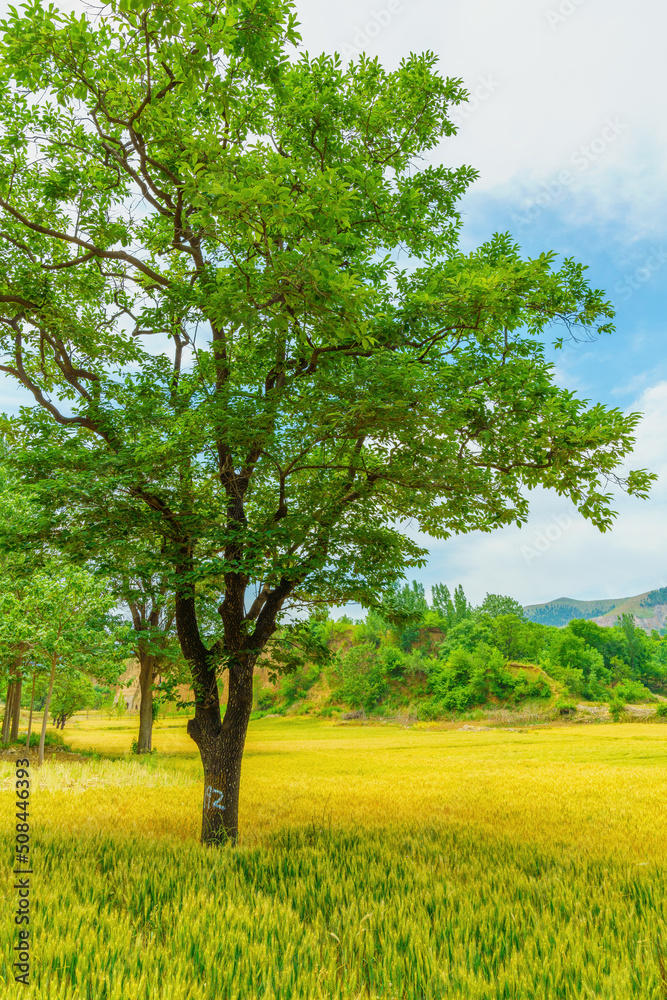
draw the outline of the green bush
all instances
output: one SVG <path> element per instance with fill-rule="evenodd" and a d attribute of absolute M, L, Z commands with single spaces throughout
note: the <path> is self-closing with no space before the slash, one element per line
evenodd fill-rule
<path fill-rule="evenodd" d="M 260 711 L 267 711 L 274 707 L 276 701 L 278 696 L 278 691 L 274 688 L 262 687 L 257 683 L 255 687 L 255 707 Z M 258 677 L 254 679 L 258 681 Z"/>
<path fill-rule="evenodd" d="M 422 659 L 421 654 L 417 653 L 406 655 L 402 650 L 395 646 L 387 644 L 383 644 L 381 648 L 381 653 L 385 668 L 388 676 L 394 679 L 402 679 L 410 670 L 411 664 L 415 662 L 419 663 Z"/>
<path fill-rule="evenodd" d="M 577 707 L 576 704 L 567 701 L 561 698 L 557 700 L 554 709 L 556 715 L 563 717 L 570 717 L 575 715 L 577 711 Z"/>
<path fill-rule="evenodd" d="M 63 737 L 57 733 L 51 733 L 47 732 L 45 736 L 45 746 L 56 747 L 66 750 L 71 750 L 71 747 L 65 743 Z M 40 732 L 32 731 L 31 734 L 29 748 L 38 748 L 40 739 Z M 23 745 L 26 744 L 27 733 L 22 733 L 17 736 L 16 743 Z"/>
<path fill-rule="evenodd" d="M 654 646 L 651 657 L 644 666 L 642 672 L 642 679 L 644 684 L 652 689 L 663 693 L 667 692 L 667 642 L 663 639 Z"/>
<path fill-rule="evenodd" d="M 531 662 L 535 662 L 548 640 L 548 632 L 544 626 L 527 620 L 515 613 L 505 613 L 495 616 L 492 623 L 493 633 L 493 643 L 503 654 L 509 660 L 521 660 Z"/>
<path fill-rule="evenodd" d="M 617 684 L 612 690 L 612 697 L 625 703 L 632 703 L 649 701 L 653 702 L 657 700 L 654 695 L 640 681 L 626 679 Z"/>
<path fill-rule="evenodd" d="M 370 643 L 364 643 L 349 650 L 339 657 L 336 672 L 340 679 L 337 695 L 353 709 L 363 709 L 367 712 L 372 711 L 388 693 L 388 684 L 389 664 L 394 662 L 393 655 L 387 656 L 385 652 L 386 647 L 378 647 Z"/>
<path fill-rule="evenodd" d="M 547 660 L 556 668 L 581 671 L 583 678 L 580 691 L 574 691 L 586 698 L 593 699 L 604 697 L 604 684 L 611 680 L 611 673 L 605 666 L 603 655 L 598 650 L 588 646 L 583 638 L 566 628 L 551 637 Z M 549 671 L 545 664 L 545 670 Z"/>
<path fill-rule="evenodd" d="M 570 693 L 574 695 L 582 696 L 586 686 L 586 680 L 582 670 L 576 667 L 570 666 L 563 666 L 557 663 L 553 663 L 548 659 L 541 662 L 541 666 L 548 675 L 563 684 Z"/>
<path fill-rule="evenodd" d="M 625 703 L 619 699 L 612 699 L 609 705 L 610 714 L 614 722 L 619 722 L 621 718 L 625 713 Z"/>
<path fill-rule="evenodd" d="M 494 637 L 493 622 L 489 615 L 477 615 L 473 617 L 466 618 L 449 628 L 445 639 L 440 648 L 440 655 L 443 659 L 447 660 L 452 652 L 460 649 L 472 653 L 483 645 L 489 646 L 493 645 Z"/>
<path fill-rule="evenodd" d="M 432 697 L 427 697 L 411 701 L 406 708 L 407 715 L 411 718 L 420 721 L 432 721 L 441 718 L 444 713 L 441 703 Z"/>
<path fill-rule="evenodd" d="M 531 672 L 523 670 L 519 670 L 514 678 L 514 687 L 513 700 L 517 702 L 535 699 L 547 698 L 551 696 L 551 689 L 547 683 L 543 678 L 534 676 Z"/>
<path fill-rule="evenodd" d="M 355 624 L 353 633 L 355 642 L 369 642 L 379 647 L 385 639 L 391 627 L 377 612 L 370 610 L 367 615 L 365 620 Z"/>
<path fill-rule="evenodd" d="M 287 707 L 306 697 L 311 687 L 320 679 L 320 667 L 312 664 L 306 664 L 280 677 L 278 691 L 278 700 Z"/>
<path fill-rule="evenodd" d="M 667 718 L 667 702 L 661 702 L 658 706 L 656 710 L 656 716 L 663 718 Z"/>
<path fill-rule="evenodd" d="M 527 699 L 549 697 L 551 693 L 549 686 L 542 678 L 536 678 L 527 671 L 519 671 L 515 674 L 509 671 L 499 650 L 483 643 L 472 652 L 462 649 L 453 650 L 446 662 L 436 661 L 429 671 L 428 688 L 441 712 L 449 710 L 462 711 L 474 705 L 484 704 L 491 695 L 502 701 L 516 703 Z"/>

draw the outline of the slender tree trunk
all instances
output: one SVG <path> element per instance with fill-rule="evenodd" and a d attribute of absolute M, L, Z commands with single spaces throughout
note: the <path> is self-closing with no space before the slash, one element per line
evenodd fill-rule
<path fill-rule="evenodd" d="M 2 742 L 6 745 L 9 741 L 16 742 L 20 724 L 20 707 L 22 680 L 21 669 L 25 652 L 25 643 L 19 643 L 19 650 L 13 662 L 9 675 L 4 717 L 2 731 Z"/>
<path fill-rule="evenodd" d="M 13 710 L 15 683 L 13 680 L 9 680 L 7 687 L 7 691 L 5 705 L 5 710 L 3 719 L 2 736 L 2 741 L 3 745 L 8 744 L 9 742 Z"/>
<path fill-rule="evenodd" d="M 21 696 L 22 686 L 22 679 L 18 678 L 15 682 L 15 686 L 14 699 L 12 707 L 11 741 L 13 744 L 17 740 L 19 731 L 20 721 Z"/>
<path fill-rule="evenodd" d="M 155 657 L 142 648 L 142 644 L 140 639 L 139 648 L 140 674 L 139 679 L 140 690 L 139 727 L 139 734 L 137 744 L 138 753 L 144 753 L 152 751 L 153 701 L 152 688 L 155 670 Z"/>
<path fill-rule="evenodd" d="M 220 713 L 216 683 L 215 704 L 207 708 L 197 701 L 194 718 L 188 722 L 188 732 L 198 746 L 204 768 L 204 795 L 202 815 L 201 844 L 217 845 L 229 841 L 236 845 L 238 837 L 238 817 L 241 767 L 248 725 L 252 709 L 254 657 L 245 656 L 240 663 L 230 666 L 229 691 L 224 720 L 220 721 Z"/>
<path fill-rule="evenodd" d="M 57 658 L 55 654 L 52 659 L 51 671 L 50 675 L 49 684 L 44 710 L 39 747 L 38 762 L 41 765 L 44 759 L 44 751 L 46 731 L 48 719 L 48 715 L 55 677 Z"/>
<path fill-rule="evenodd" d="M 14 679 L 9 682 L 8 686 L 5 710 L 5 715 L 3 720 L 2 741 L 5 744 L 16 741 L 18 734 L 18 722 L 20 718 L 20 692 L 21 684 L 20 680 Z"/>
<path fill-rule="evenodd" d="M 28 728 L 26 740 L 26 750 L 29 750 L 32 726 L 35 690 L 36 676 L 36 672 L 33 673 L 33 678 L 29 718 Z"/>

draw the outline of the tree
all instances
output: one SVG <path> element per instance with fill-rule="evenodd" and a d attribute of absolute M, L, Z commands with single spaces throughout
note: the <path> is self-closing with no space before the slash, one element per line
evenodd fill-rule
<path fill-rule="evenodd" d="M 526 522 L 526 487 L 554 488 L 603 531 L 613 522 L 609 479 L 643 497 L 652 478 L 642 471 L 616 476 L 640 416 L 585 403 L 556 385 L 539 336 L 554 321 L 587 333 L 610 331 L 613 309 L 571 258 L 558 267 L 554 252 L 525 260 L 509 235 L 498 234 L 470 255 L 459 251 L 457 200 L 477 174 L 469 167 L 420 166 L 418 161 L 456 131 L 448 112 L 467 97 L 460 81 L 439 76 L 434 54 L 411 55 L 391 74 L 365 55 L 344 71 L 337 57 L 290 56 L 298 40 L 293 5 L 285 0 L 112 0 L 94 20 L 61 13 L 36 1 L 3 22 L 0 163 L 0 369 L 27 389 L 35 404 L 4 424 L 8 449 L 42 510 L 39 531 L 71 558 L 93 559 L 122 540 L 142 545 L 147 536 L 163 539 L 150 568 L 173 589 L 178 640 L 191 671 L 196 703 L 188 728 L 204 766 L 203 843 L 237 838 L 241 759 L 252 705 L 254 665 L 289 611 L 355 602 L 376 609 L 407 568 L 423 565 L 427 551 L 407 534 L 408 523 L 435 537 Z M 211 579 L 221 580 L 220 633 L 208 640 L 197 615 L 196 586 Z M 229 671 L 228 702 L 222 719 L 216 678 Z M 403 269 L 396 260 L 399 249 L 413 260 Z"/>
<path fill-rule="evenodd" d="M 663 692 L 667 691 L 667 643 L 664 639 L 654 645 L 650 659 L 644 667 L 643 672 L 642 681 L 650 690 Z"/>
<path fill-rule="evenodd" d="M 514 615 L 520 618 L 524 617 L 523 607 L 517 601 L 510 597 L 496 594 L 487 593 L 484 600 L 478 610 L 493 617 L 501 615 Z"/>
<path fill-rule="evenodd" d="M 652 650 L 652 642 L 643 630 L 636 625 L 634 616 L 629 613 L 624 613 L 616 617 L 616 627 L 620 629 L 625 639 L 627 660 L 630 672 L 630 677 L 637 679 L 642 678 L 644 669 L 651 656 Z"/>
<path fill-rule="evenodd" d="M 33 669 L 33 674 L 29 706 L 29 719 L 26 737 L 26 749 L 29 749 L 31 742 L 34 704 L 36 683 L 37 679 L 37 671 Z"/>
<path fill-rule="evenodd" d="M 423 585 L 418 582 L 413 580 L 411 585 L 407 583 L 402 586 L 393 588 L 392 599 L 393 609 L 401 613 L 407 618 L 413 619 L 418 622 L 428 610 L 428 604 L 425 595 L 425 589 Z"/>
<path fill-rule="evenodd" d="M 566 684 L 573 693 L 582 695 L 586 698 L 593 699 L 604 697 L 604 684 L 610 681 L 610 674 L 605 666 L 602 654 L 596 649 L 588 645 L 582 637 L 573 633 L 568 627 L 552 633 L 549 643 L 548 652 L 542 664 L 547 673 Z"/>
<path fill-rule="evenodd" d="M 57 574 L 42 577 L 36 582 L 26 623 L 31 635 L 31 647 L 50 666 L 49 683 L 43 717 L 39 748 L 39 763 L 43 763 L 46 728 L 57 667 L 70 673 L 78 665 L 86 665 L 109 681 L 117 673 L 122 647 L 117 645 L 115 631 L 107 631 L 110 610 L 113 605 L 113 597 L 108 588 L 88 574 L 64 565 Z"/>
<path fill-rule="evenodd" d="M 2 731 L 2 743 L 15 742 L 18 736 L 22 690 L 29 645 L 22 633 L 22 621 L 25 602 L 30 600 L 32 578 L 30 562 L 23 553 L 0 554 L 0 660 L 4 663 L 7 680 L 7 690 Z M 0 509 L 6 497 L 0 489 Z"/>
<path fill-rule="evenodd" d="M 25 602 L 30 600 L 32 577 L 35 567 L 34 556 L 20 550 L 16 552 L 0 552 L 0 662 L 3 666 L 2 673 L 7 677 L 7 689 L 2 730 L 2 743 L 15 742 L 18 736 L 23 681 L 26 670 L 26 663 L 29 647 L 22 635 L 20 626 Z M 24 508 L 20 502 L 20 491 L 15 483 L 7 482 L 0 471 L 0 519 L 21 517 Z"/>
<path fill-rule="evenodd" d="M 74 671 L 63 676 L 60 685 L 56 682 L 50 706 L 51 714 L 56 728 L 64 729 L 66 721 L 73 716 L 76 712 L 93 705 L 95 700 L 95 689 L 91 679 L 80 671 Z"/>
<path fill-rule="evenodd" d="M 472 607 L 465 596 L 462 585 L 459 584 L 457 588 L 455 588 L 453 600 L 454 610 L 454 621 L 461 621 L 472 614 Z"/>
<path fill-rule="evenodd" d="M 154 717 L 153 686 L 159 675 L 166 671 L 165 656 L 170 633 L 173 626 L 175 614 L 173 595 L 168 594 L 164 580 L 155 578 L 150 574 L 137 574 L 133 577 L 124 576 L 117 581 L 117 590 L 131 613 L 135 634 L 134 651 L 139 663 L 140 707 L 139 716 L 139 732 L 137 742 L 137 753 L 151 752 L 152 747 L 152 732 Z"/>
<path fill-rule="evenodd" d="M 465 596 L 462 585 L 458 585 L 455 589 L 453 599 L 446 584 L 435 584 L 432 588 L 432 594 L 433 608 L 445 622 L 448 628 L 471 616 L 474 611 Z"/>
<path fill-rule="evenodd" d="M 23 678 L 20 672 L 22 656 L 18 655 L 10 666 L 10 670 L 5 701 L 5 711 L 3 719 L 2 736 L 2 744 L 13 742 L 17 739 L 20 720 L 20 706 L 22 683 Z"/>
<path fill-rule="evenodd" d="M 39 747 L 39 764 L 43 762 L 46 731 L 57 670 L 64 675 L 74 676 L 77 665 L 108 680 L 115 679 L 124 647 L 117 641 L 123 630 L 109 614 L 114 602 L 113 595 L 104 582 L 79 569 L 52 560 L 42 571 L 33 573 L 25 592 L 18 598 L 16 594 L 3 594 L 2 627 L 0 634 L 0 649 L 19 645 L 37 665 L 46 665 L 49 670 Z"/>
<path fill-rule="evenodd" d="M 394 585 L 389 592 L 384 612 L 399 630 L 399 644 L 404 651 L 409 651 L 419 636 L 419 629 L 429 609 L 425 596 L 425 590 L 423 585 L 413 580 L 412 585 L 406 583 L 401 587 Z"/>
<path fill-rule="evenodd" d="M 96 569 L 107 577 L 120 604 L 124 605 L 130 614 L 134 631 L 132 651 L 139 665 L 140 706 L 139 711 L 139 735 L 134 745 L 138 753 L 150 752 L 152 748 L 152 729 L 157 710 L 154 694 L 155 681 L 178 668 L 162 692 L 163 696 L 173 694 L 174 687 L 182 678 L 184 663 L 175 635 L 175 602 L 166 577 L 152 571 L 156 554 L 161 552 L 162 540 L 159 536 L 147 536 L 143 540 L 119 538 L 93 561 Z M 197 595 L 198 618 L 201 626 L 210 626 L 212 614 L 210 589 L 199 587 Z M 219 599 L 214 602 L 216 610 L 219 603 Z"/>
<path fill-rule="evenodd" d="M 0 662 L 7 679 L 7 691 L 2 731 L 2 743 L 15 742 L 19 733 L 23 680 L 32 671 L 33 680 L 29 714 L 28 741 L 32 727 L 35 680 L 40 664 L 36 663 L 32 654 L 30 638 L 25 632 L 26 611 L 32 600 L 36 575 L 44 565 L 44 552 L 41 546 L 19 546 L 12 551 L 11 545 L 2 545 L 5 538 L 15 539 L 16 531 L 23 527 L 30 513 L 27 497 L 20 481 L 10 475 L 5 465 L 0 465 Z"/>

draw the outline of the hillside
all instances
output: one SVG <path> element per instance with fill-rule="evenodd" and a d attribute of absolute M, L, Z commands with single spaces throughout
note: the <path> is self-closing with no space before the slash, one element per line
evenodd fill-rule
<path fill-rule="evenodd" d="M 553 601 L 524 607 L 524 613 L 529 620 L 552 626 L 565 627 L 572 619 L 585 619 L 594 621 L 602 626 L 609 627 L 615 624 L 617 616 L 627 613 L 633 615 L 637 626 L 649 633 L 654 629 L 663 630 L 667 624 L 667 587 L 661 590 L 651 591 L 630 597 L 593 601 L 581 601 L 565 597 L 559 598 Z"/>

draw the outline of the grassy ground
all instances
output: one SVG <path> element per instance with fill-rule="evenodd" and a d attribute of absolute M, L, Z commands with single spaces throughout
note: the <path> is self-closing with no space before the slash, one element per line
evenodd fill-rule
<path fill-rule="evenodd" d="M 662 1000 L 667 996 L 666 811 L 667 727 L 653 724 L 566 726 L 520 732 L 339 724 L 295 718 L 264 719 L 251 723 L 242 778 L 241 847 L 214 852 L 197 845 L 203 773 L 182 719 L 166 718 L 155 727 L 156 756 L 132 760 L 127 753 L 137 722 L 94 717 L 69 722 L 64 738 L 77 750 L 97 749 L 102 759 L 49 760 L 41 770 L 33 768 L 32 841 L 35 855 L 32 987 L 14 986 L 8 964 L 14 927 L 3 924 L 1 996 L 69 1000 L 153 1000 L 373 998 L 416 1000 L 479 998 L 635 998 Z M 9 858 L 14 797 L 9 790 L 14 764 L 0 762 L 0 814 Z M 9 914 L 15 894 L 7 887 L 4 906 Z"/>

